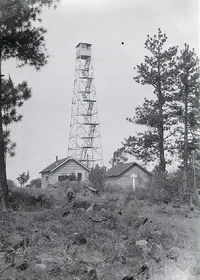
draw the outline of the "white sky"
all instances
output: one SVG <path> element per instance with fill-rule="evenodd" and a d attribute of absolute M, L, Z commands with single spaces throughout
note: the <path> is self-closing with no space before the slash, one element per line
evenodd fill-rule
<path fill-rule="evenodd" d="M 24 116 L 22 121 L 12 126 L 12 139 L 17 142 L 16 157 L 7 159 L 7 170 L 8 178 L 15 180 L 19 173 L 29 170 L 32 179 L 38 177 L 40 171 L 55 160 L 56 154 L 60 158 L 65 157 L 67 153 L 70 118 L 70 113 L 73 85 L 75 61 L 75 45 L 80 42 L 87 42 L 93 44 L 92 49 L 93 63 L 95 71 L 95 83 L 96 87 L 104 157 L 104 161 L 107 166 L 113 152 L 120 146 L 123 139 L 133 133 L 137 129 L 125 120 L 134 114 L 134 108 L 142 103 L 144 98 L 152 96 L 151 88 L 138 85 L 133 79 L 135 73 L 133 67 L 142 62 L 145 54 L 144 44 L 147 34 L 154 35 L 159 27 L 168 35 L 168 46 L 178 45 L 182 48 L 185 42 L 198 51 L 199 41 L 199 0 L 62 0 L 57 9 L 44 10 L 43 19 L 43 24 L 47 29 L 47 46 L 50 56 L 48 64 L 38 72 L 29 66 L 17 69 L 15 61 L 9 61 L 3 64 L 3 73 L 11 76 L 16 83 L 25 80 L 32 88 L 32 98 L 26 102 L 21 111 Z M 123 40 L 124 45 L 120 44 Z"/>

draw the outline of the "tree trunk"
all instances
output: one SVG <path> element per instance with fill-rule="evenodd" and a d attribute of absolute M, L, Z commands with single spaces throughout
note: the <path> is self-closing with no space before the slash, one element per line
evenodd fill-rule
<path fill-rule="evenodd" d="M 162 113 L 160 113 L 160 118 L 161 118 L 159 122 L 159 127 L 158 131 L 159 135 L 159 148 L 160 164 L 160 170 L 164 172 L 165 172 L 166 168 L 165 156 L 164 153 L 164 137 L 163 124 Z M 158 110 L 162 112 L 162 109 Z"/>
<path fill-rule="evenodd" d="M 184 186 L 184 191 L 187 191 L 188 183 L 188 100 L 187 87 L 185 87 L 185 98 L 184 115 L 184 155 L 183 162 L 184 178 L 184 183 L 183 188 Z"/>
<path fill-rule="evenodd" d="M 159 143 L 159 152 L 160 162 L 159 167 L 160 165 L 160 170 L 163 172 L 165 172 L 166 168 L 166 164 L 164 152 L 164 131 L 163 114 L 163 109 L 164 99 L 162 91 L 160 79 L 159 78 L 158 91 L 158 95 L 159 113 L 158 127 Z M 160 70 L 160 64 L 158 60 L 158 73 L 159 77 L 161 75 Z"/>
<path fill-rule="evenodd" d="M 1 53 L 0 56 L 0 200 L 2 200 L 3 206 L 7 206 L 8 196 L 8 189 L 6 175 L 6 171 L 5 156 L 4 141 L 3 132 L 3 128 L 2 109 L 2 82 L 1 63 Z"/>

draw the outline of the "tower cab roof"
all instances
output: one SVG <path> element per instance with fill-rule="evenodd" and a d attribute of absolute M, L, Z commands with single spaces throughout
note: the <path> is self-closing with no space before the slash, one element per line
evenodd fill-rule
<path fill-rule="evenodd" d="M 80 42 L 80 43 L 77 44 L 76 48 L 77 48 L 82 44 L 88 46 L 86 47 L 91 47 L 92 45 L 92 44 Z"/>

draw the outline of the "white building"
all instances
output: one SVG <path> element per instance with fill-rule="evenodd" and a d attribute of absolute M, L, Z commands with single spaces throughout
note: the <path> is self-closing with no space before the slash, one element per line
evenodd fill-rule
<path fill-rule="evenodd" d="M 87 179 L 90 171 L 90 169 L 83 164 L 77 160 L 71 157 L 69 157 L 62 159 L 58 159 L 56 156 L 56 161 L 44 169 L 40 172 L 41 176 L 41 188 L 46 188 L 49 186 L 53 185 L 58 182 L 61 181 L 72 178 L 72 177 L 76 178 L 77 181 L 83 181 Z"/>

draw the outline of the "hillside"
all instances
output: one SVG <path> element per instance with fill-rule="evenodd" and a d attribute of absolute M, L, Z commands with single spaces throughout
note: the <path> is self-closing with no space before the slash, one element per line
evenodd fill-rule
<path fill-rule="evenodd" d="M 135 280 L 145 279 L 158 280 L 189 280 L 200 279 L 200 242 L 198 238 L 200 229 L 199 210 L 184 206 L 161 203 L 156 205 L 146 200 L 142 200 L 132 195 L 123 195 L 112 191 L 97 195 L 91 192 L 87 187 L 65 182 L 46 191 L 24 189 L 12 189 L 10 195 L 10 203 L 13 209 L 11 213 L 5 212 L 0 212 L 0 280 L 37 280 L 41 279 L 70 280 Z"/>

